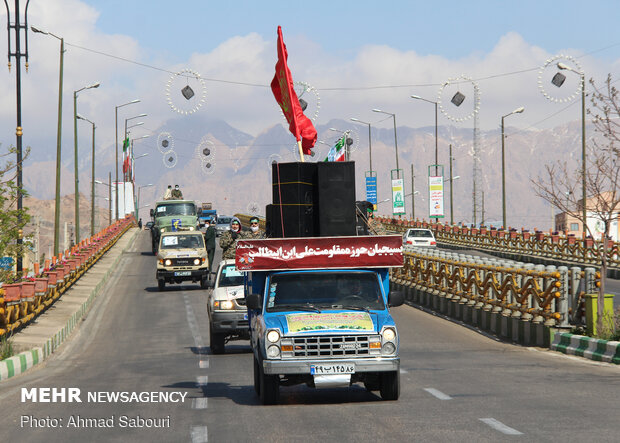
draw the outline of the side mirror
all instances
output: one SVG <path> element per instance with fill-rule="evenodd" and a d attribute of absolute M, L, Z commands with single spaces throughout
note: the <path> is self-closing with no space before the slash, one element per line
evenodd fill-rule
<path fill-rule="evenodd" d="M 388 305 L 391 307 L 396 307 L 401 306 L 404 302 L 404 296 L 403 292 L 399 291 L 391 291 L 388 295 Z"/>
<path fill-rule="evenodd" d="M 154 217 L 154 210 L 152 207 L 150 210 L 150 216 L 153 217 Z"/>
<path fill-rule="evenodd" d="M 262 299 L 261 295 L 257 294 L 251 294 L 246 297 L 246 306 L 248 309 L 255 310 L 260 310 L 262 307 Z"/>

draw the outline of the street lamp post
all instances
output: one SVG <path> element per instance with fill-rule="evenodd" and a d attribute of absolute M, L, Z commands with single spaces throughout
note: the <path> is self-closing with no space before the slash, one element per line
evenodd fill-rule
<path fill-rule="evenodd" d="M 136 205 L 136 218 L 139 219 L 139 210 L 140 208 L 139 203 L 141 190 L 142 188 L 151 187 L 155 185 L 153 184 L 146 184 L 148 185 L 139 186 L 138 189 Z"/>
<path fill-rule="evenodd" d="M 25 63 L 26 71 L 28 68 L 28 49 L 27 16 L 29 0 L 27 0 L 24 12 L 24 23 L 20 23 L 20 11 L 19 0 L 15 0 L 14 21 L 11 25 L 11 14 L 7 0 L 4 1 L 7 13 L 8 49 L 9 71 L 11 67 L 11 57 L 15 57 L 16 65 L 16 166 L 17 178 L 16 176 L 17 194 L 17 220 L 20 227 L 22 222 L 23 195 L 22 190 L 23 185 L 22 172 L 22 140 L 23 130 L 21 122 L 21 57 L 25 57 Z M 21 277 L 22 271 L 22 253 L 20 250 L 17 255 L 16 266 L 17 275 Z M 20 37 L 23 28 L 25 31 L 25 51 L 22 53 Z M 15 50 L 11 52 L 11 30 L 14 30 L 15 36 Z M 16 242 L 19 250 L 23 243 L 22 235 L 19 234 Z"/>
<path fill-rule="evenodd" d="M 377 109 L 372 109 L 373 112 L 381 113 L 389 115 L 391 115 L 393 119 L 394 129 L 395 146 L 396 162 L 397 178 L 400 178 L 399 159 L 398 155 L 397 138 L 396 125 L 395 114 L 387 112 Z"/>
<path fill-rule="evenodd" d="M 53 253 L 55 257 L 59 252 L 60 216 L 60 187 L 61 165 L 61 146 L 62 124 L 62 106 L 63 84 L 64 62 L 64 38 L 59 37 L 49 32 L 43 31 L 33 26 L 31 29 L 33 32 L 51 36 L 61 41 L 60 42 L 59 82 L 58 105 L 57 128 L 56 172 L 55 191 L 55 207 L 54 230 Z"/>
<path fill-rule="evenodd" d="M 503 224 L 503 228 L 507 230 L 506 205 L 506 200 L 505 177 L 505 151 L 504 147 L 505 143 L 504 128 L 504 119 L 509 116 L 513 114 L 521 113 L 524 111 L 524 107 L 519 107 L 510 113 L 505 115 L 501 117 L 501 123 L 502 155 L 501 153 L 502 161 L 502 202 Z"/>
<path fill-rule="evenodd" d="M 438 154 L 438 103 L 434 101 L 428 100 L 416 95 L 411 95 L 411 98 L 421 100 L 435 105 L 435 166 L 435 173 L 437 176 Z"/>
<path fill-rule="evenodd" d="M 78 114 L 77 118 L 91 123 L 92 127 L 92 155 L 91 163 L 92 167 L 91 172 L 91 232 L 90 236 L 94 236 L 95 207 L 95 131 L 96 127 L 94 122 Z"/>
<path fill-rule="evenodd" d="M 119 219 L 118 182 L 118 108 L 120 108 L 132 104 L 139 103 L 140 101 L 139 99 L 135 99 L 131 101 L 115 107 L 115 142 L 116 146 L 115 153 L 115 206 L 115 219 L 117 220 Z"/>
<path fill-rule="evenodd" d="M 113 224 L 112 223 L 112 198 L 111 191 L 112 187 L 111 176 L 111 172 L 109 172 L 109 179 L 108 183 L 98 180 L 94 180 L 95 185 L 96 184 L 100 184 L 108 186 L 109 193 L 108 200 L 107 198 L 109 205 L 109 225 Z"/>
<path fill-rule="evenodd" d="M 372 170 L 373 172 L 372 165 L 372 157 L 371 136 L 371 123 L 366 122 L 360 120 L 356 118 L 350 118 L 350 120 L 359 123 L 363 124 L 368 125 L 368 134 L 369 154 L 369 166 L 370 174 L 372 177 Z"/>
<path fill-rule="evenodd" d="M 415 197 L 414 182 L 415 179 L 414 166 L 412 162 L 411 167 L 411 177 L 412 203 L 412 220 L 415 220 L 415 200 L 414 195 Z"/>
<path fill-rule="evenodd" d="M 586 189 L 586 144 L 585 140 L 586 134 L 586 117 L 585 94 L 585 73 L 580 72 L 561 62 L 556 64 L 559 69 L 573 72 L 581 77 L 582 115 L 582 180 L 582 216 L 583 220 L 582 225 L 582 237 L 585 242 L 586 232 L 586 223 L 587 219 L 586 206 L 586 200 L 587 196 Z"/>
<path fill-rule="evenodd" d="M 78 244 L 80 240 L 79 207 L 79 191 L 78 156 L 77 124 L 77 95 L 80 91 L 93 88 L 98 88 L 101 84 L 97 81 L 96 83 L 83 87 L 73 92 L 74 116 L 74 167 L 75 199 L 75 244 Z"/>

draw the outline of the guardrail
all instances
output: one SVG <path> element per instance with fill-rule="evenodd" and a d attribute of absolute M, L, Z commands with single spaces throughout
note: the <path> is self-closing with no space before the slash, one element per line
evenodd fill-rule
<path fill-rule="evenodd" d="M 39 277 L 35 277 L 13 284 L 3 284 L 0 288 L 0 337 L 4 336 L 31 322 L 57 300 L 108 250 L 113 246 L 123 233 L 136 223 L 132 216 L 114 223 L 94 236 L 84 240 L 76 247 L 59 256 L 58 263 L 55 256 L 51 268 L 42 272 Z M 36 275 L 40 274 L 35 270 Z"/>
<path fill-rule="evenodd" d="M 584 240 L 569 236 L 561 236 L 557 234 L 546 234 L 539 231 L 532 233 L 526 231 L 506 230 L 452 226 L 439 223 L 430 223 L 423 221 L 413 221 L 378 217 L 387 229 L 396 232 L 402 232 L 411 227 L 421 227 L 433 230 L 436 239 L 440 243 L 458 248 L 477 249 L 489 251 L 493 253 L 529 261 L 539 259 L 565 264 L 573 264 L 598 267 L 600 263 L 599 255 L 603 246 L 603 242 L 588 238 Z M 615 278 L 620 278 L 620 245 L 608 239 L 607 250 L 607 258 L 609 274 Z"/>
<path fill-rule="evenodd" d="M 594 268 L 544 266 L 507 260 L 483 258 L 451 252 L 404 246 L 404 268 L 393 268 L 390 279 L 393 283 L 399 285 L 406 290 L 406 298 L 415 303 L 429 306 L 433 309 L 525 344 L 535 343 L 548 345 L 548 327 L 566 328 L 585 323 L 584 306 L 584 294 L 594 292 L 599 282 L 600 276 Z M 524 338 L 524 324 L 546 327 L 545 338 Z"/>

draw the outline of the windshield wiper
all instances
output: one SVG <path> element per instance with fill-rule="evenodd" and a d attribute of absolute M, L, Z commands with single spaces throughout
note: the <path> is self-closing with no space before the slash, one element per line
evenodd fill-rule
<path fill-rule="evenodd" d="M 313 305 L 309 304 L 302 305 L 290 304 L 283 304 L 277 305 L 267 309 L 271 312 L 282 310 L 297 310 L 314 312 L 321 313 L 321 310 Z"/>
<path fill-rule="evenodd" d="M 370 311 L 368 307 L 364 307 L 353 305 L 332 305 L 333 310 L 334 309 L 348 309 L 353 310 L 364 311 L 370 313 Z"/>

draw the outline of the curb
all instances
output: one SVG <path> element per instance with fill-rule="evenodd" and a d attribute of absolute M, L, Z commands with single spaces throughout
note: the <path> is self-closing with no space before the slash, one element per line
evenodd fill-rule
<path fill-rule="evenodd" d="M 34 348 L 4 360 L 0 361 L 0 382 L 22 373 L 33 367 L 47 358 L 68 338 L 84 315 L 88 312 L 93 302 L 98 295 L 101 289 L 117 266 L 124 252 L 132 246 L 139 231 L 138 229 L 129 240 L 125 247 L 116 258 L 106 272 L 99 283 L 94 288 L 86 301 L 74 312 L 61 330 L 48 339 L 43 347 Z"/>
<path fill-rule="evenodd" d="M 583 357 L 591 360 L 611 363 L 616 364 L 620 364 L 620 342 L 616 341 L 611 341 L 596 339 L 590 337 L 565 333 L 556 333 L 553 342 L 550 347 L 551 350 L 560 352 L 569 355 L 573 355 Z"/>

